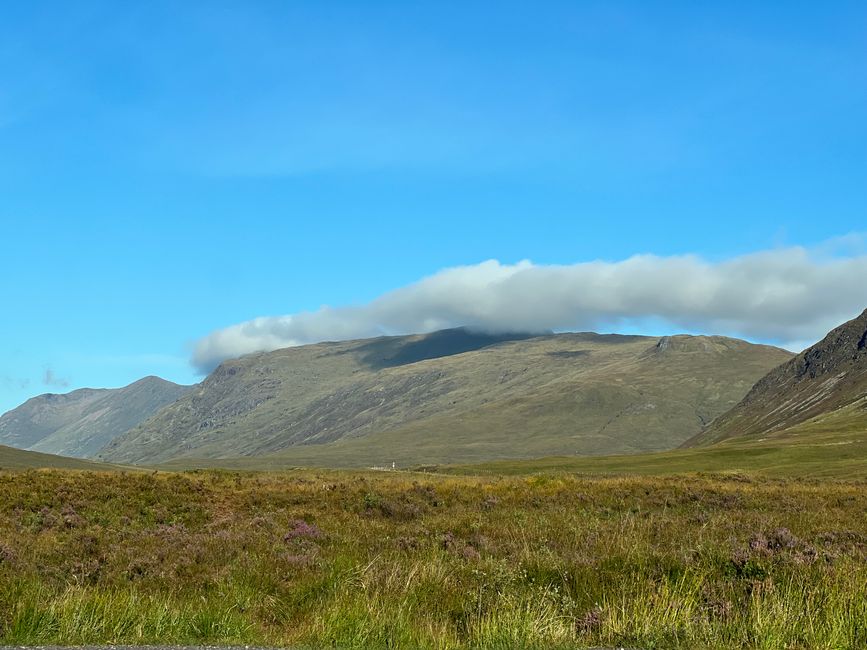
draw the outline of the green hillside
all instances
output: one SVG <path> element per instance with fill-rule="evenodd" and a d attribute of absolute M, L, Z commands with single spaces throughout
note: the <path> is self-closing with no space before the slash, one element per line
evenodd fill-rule
<path fill-rule="evenodd" d="M 659 476 L 693 473 L 719 473 L 737 475 L 801 478 L 852 479 L 867 480 L 867 429 L 864 425 L 862 409 L 867 406 L 863 403 L 835 412 L 833 416 L 816 418 L 771 438 L 753 441 L 730 440 L 712 446 L 636 454 L 593 456 L 551 456 L 526 459 L 519 458 L 460 464 L 447 464 L 434 461 L 404 465 L 399 464 L 397 468 L 428 472 L 470 475 L 500 475 L 547 473 L 574 473 L 591 476 L 609 475 Z M 163 469 L 222 468 L 255 471 L 285 469 L 303 465 L 324 467 L 333 462 L 333 450 L 326 447 L 318 457 L 314 448 L 308 456 L 287 454 L 229 459 L 181 459 L 163 464 Z"/>
<path fill-rule="evenodd" d="M 35 452 L 26 451 L 0 445 L 0 470 L 13 470 L 37 468 L 100 470 L 112 469 L 111 466 L 75 458 L 71 458 Z"/>
<path fill-rule="evenodd" d="M 849 401 L 843 406 L 834 408 L 786 427 L 767 431 L 746 429 L 745 435 L 735 435 L 711 445 L 688 447 L 664 452 L 625 456 L 543 458 L 526 461 L 504 461 L 462 466 L 438 467 L 437 471 L 472 474 L 517 474 L 558 471 L 587 474 L 664 475 L 699 472 L 758 475 L 800 478 L 867 479 L 867 395 L 851 400 L 852 392 L 850 382 L 839 382 L 846 389 L 845 397 L 819 392 L 829 405 Z M 762 417 L 754 401 L 746 399 L 731 412 L 719 418 L 725 423 L 741 420 L 743 410 L 758 418 Z M 765 414 L 777 415 L 783 410 L 779 406 L 794 403 L 781 392 L 775 396 L 776 401 L 767 401 Z M 818 347 L 794 360 L 801 364 L 803 357 L 829 356 Z M 763 380 L 751 394 L 754 398 L 763 384 L 770 383 Z"/>
<path fill-rule="evenodd" d="M 592 457 L 552 457 L 529 460 L 496 461 L 469 465 L 429 466 L 423 468 L 431 471 L 471 475 L 482 474 L 524 474 L 562 472 L 590 475 L 625 475 L 644 476 L 692 473 L 719 473 L 737 475 L 799 478 L 856 479 L 867 480 L 867 433 L 860 418 L 849 420 L 841 417 L 834 422 L 810 422 L 793 429 L 787 438 L 754 442 L 727 442 L 709 447 L 682 449 L 648 454 Z"/>
<path fill-rule="evenodd" d="M 245 357 L 224 363 L 194 390 L 135 429 L 111 442 L 99 457 L 125 463 L 165 463 L 180 458 L 178 465 L 250 465 L 274 467 L 292 465 L 361 466 L 397 464 L 476 462 L 496 458 L 525 458 L 556 454 L 638 453 L 672 448 L 700 431 L 702 426 L 738 402 L 757 379 L 792 355 L 782 350 L 722 337 L 671 337 L 605 336 L 589 333 L 547 335 L 506 341 L 454 329 L 446 333 L 305 346 Z"/>

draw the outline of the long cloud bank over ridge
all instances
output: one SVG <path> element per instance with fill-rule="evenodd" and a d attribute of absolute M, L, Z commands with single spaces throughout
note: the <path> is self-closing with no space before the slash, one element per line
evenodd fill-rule
<path fill-rule="evenodd" d="M 249 353 L 318 342 L 431 331 L 464 325 L 492 332 L 523 332 L 600 330 L 615 331 L 652 322 L 677 330 L 741 336 L 755 340 L 774 342 L 795 350 L 819 339 L 827 330 L 867 308 L 867 254 L 842 257 L 819 256 L 799 246 L 750 254 L 715 263 L 693 255 L 664 257 L 643 254 L 618 262 L 595 261 L 570 265 L 536 265 L 526 261 L 510 265 L 491 260 L 474 265 L 449 268 L 407 286 L 386 293 L 365 305 L 325 307 L 313 312 L 258 318 L 213 332 L 196 343 L 191 363 L 205 373 L 224 360 Z"/>

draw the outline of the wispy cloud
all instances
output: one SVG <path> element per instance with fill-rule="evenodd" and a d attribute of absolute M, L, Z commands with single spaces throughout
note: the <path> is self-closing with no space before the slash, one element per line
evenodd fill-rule
<path fill-rule="evenodd" d="M 249 353 L 328 340 L 343 340 L 381 335 L 426 332 L 454 326 L 468 326 L 490 331 L 598 330 L 617 331 L 653 322 L 678 330 L 735 335 L 797 349 L 819 339 L 827 330 L 867 308 L 867 254 L 851 252 L 854 238 L 846 238 L 847 252 L 832 242 L 814 250 L 797 247 L 769 250 L 714 262 L 692 255 L 664 257 L 643 254 L 617 262 L 595 261 L 564 265 L 539 265 L 526 261 L 507 265 L 495 260 L 444 270 L 361 305 L 322 308 L 317 311 L 258 318 L 214 332 L 196 343 L 191 363 L 204 373 L 225 359 Z"/>
<path fill-rule="evenodd" d="M 30 384 L 30 380 L 27 378 L 18 378 L 6 375 L 0 377 L 0 386 L 8 390 L 24 390 L 28 388 Z"/>
<path fill-rule="evenodd" d="M 52 368 L 46 365 L 43 372 L 42 379 L 42 384 L 49 387 L 66 388 L 70 387 L 70 381 L 66 378 L 58 376 Z"/>

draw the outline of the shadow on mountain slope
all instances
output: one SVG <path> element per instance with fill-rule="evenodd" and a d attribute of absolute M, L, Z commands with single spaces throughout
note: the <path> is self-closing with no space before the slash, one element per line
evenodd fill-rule
<path fill-rule="evenodd" d="M 432 333 L 417 339 L 407 340 L 407 337 L 385 337 L 376 339 L 353 350 L 358 353 L 361 361 L 373 370 L 378 370 L 410 364 L 425 360 L 450 356 L 477 350 L 504 342 L 523 340 L 539 336 L 545 333 L 511 333 L 491 334 L 464 328 L 453 328 Z"/>

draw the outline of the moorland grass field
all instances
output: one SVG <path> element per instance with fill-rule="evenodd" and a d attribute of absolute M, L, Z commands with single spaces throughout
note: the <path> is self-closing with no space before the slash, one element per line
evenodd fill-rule
<path fill-rule="evenodd" d="M 235 473 L 211 470 L 185 473 L 45 471 L 0 472 L 0 644 L 170 643 L 283 645 L 297 647 L 396 648 L 566 648 L 623 646 L 637 648 L 867 648 L 867 483 L 862 481 L 794 480 L 732 475 L 580 478 L 566 473 L 525 476 L 448 476 L 393 472 L 325 472 Z"/>
<path fill-rule="evenodd" d="M 647 454 L 591 457 L 573 456 L 542 458 L 530 460 L 504 460 L 461 466 L 434 468 L 440 471 L 455 474 L 476 474 L 510 475 L 546 472 L 567 472 L 575 474 L 646 475 L 660 476 L 693 472 L 737 472 L 776 478 L 814 478 L 867 480 L 867 400 L 863 400 L 787 428 L 757 435 L 734 438 L 711 446 L 692 447 Z"/>

